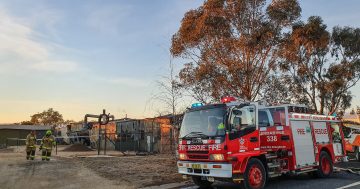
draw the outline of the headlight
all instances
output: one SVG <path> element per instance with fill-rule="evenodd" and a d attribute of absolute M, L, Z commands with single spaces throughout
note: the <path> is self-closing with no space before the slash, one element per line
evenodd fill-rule
<path fill-rule="evenodd" d="M 182 153 L 179 154 L 179 159 L 182 160 L 186 160 L 187 158 L 186 154 Z"/>
<path fill-rule="evenodd" d="M 220 161 L 224 160 L 224 155 L 222 154 L 211 154 L 210 156 L 210 160 L 219 161 Z"/>

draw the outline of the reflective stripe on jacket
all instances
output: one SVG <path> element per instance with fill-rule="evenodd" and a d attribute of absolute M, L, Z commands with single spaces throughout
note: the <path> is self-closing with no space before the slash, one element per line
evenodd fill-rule
<path fill-rule="evenodd" d="M 49 149 L 53 149 L 51 148 L 56 145 L 55 139 L 53 135 L 49 135 L 51 136 L 45 136 L 42 138 L 42 142 L 41 143 L 43 148 Z"/>
<path fill-rule="evenodd" d="M 35 146 L 36 144 L 36 136 L 31 134 L 31 133 L 27 135 L 26 140 L 26 146 L 30 147 L 31 146 Z"/>

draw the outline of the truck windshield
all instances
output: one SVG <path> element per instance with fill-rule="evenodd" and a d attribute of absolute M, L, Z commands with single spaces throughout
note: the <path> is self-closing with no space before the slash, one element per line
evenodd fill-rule
<path fill-rule="evenodd" d="M 181 127 L 180 134 L 180 138 L 195 137 L 207 138 L 215 136 L 221 136 L 225 135 L 225 131 L 224 118 L 226 111 L 225 107 L 216 107 L 218 108 L 213 108 L 193 111 L 187 112 L 184 116 Z"/>

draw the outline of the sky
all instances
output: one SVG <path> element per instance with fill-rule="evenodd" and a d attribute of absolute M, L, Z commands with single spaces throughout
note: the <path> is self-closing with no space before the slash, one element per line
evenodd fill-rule
<path fill-rule="evenodd" d="M 35 1 L 21 0 L 1 0 L 0 5 L 0 123 L 11 123 L 29 120 L 31 115 L 49 108 L 53 108 L 63 114 L 65 119 L 80 121 L 86 113 L 99 114 L 105 109 L 117 118 L 122 118 L 126 115 L 132 118 L 142 118 L 156 115 L 156 109 L 162 106 L 158 104 L 148 103 L 152 95 L 157 92 L 156 83 L 168 70 L 171 37 L 178 29 L 184 13 L 201 5 L 204 0 L 126 0 L 85 0 L 39 0 Z M 360 27 L 358 6 L 360 8 L 360 1 L 356 0 L 339 1 L 335 0 L 301 0 L 302 20 L 313 15 L 321 16 L 330 29 L 335 25 L 345 26 Z M 353 104 L 360 104 L 360 83 L 352 89 L 354 96 Z M 180 69 L 185 60 L 175 59 L 175 68 Z"/>

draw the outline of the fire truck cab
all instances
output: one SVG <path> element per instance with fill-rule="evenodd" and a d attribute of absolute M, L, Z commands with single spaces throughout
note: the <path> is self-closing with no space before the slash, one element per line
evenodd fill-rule
<path fill-rule="evenodd" d="M 207 105 L 195 104 L 185 113 L 180 131 L 178 151 L 179 155 L 178 172 L 186 177 L 190 176 L 197 185 L 204 188 L 209 187 L 216 180 L 229 181 L 238 183 L 245 189 L 260 189 L 264 187 L 268 178 L 289 174 L 297 174 L 311 172 L 320 177 L 328 177 L 333 173 L 333 163 L 341 160 L 345 155 L 343 135 L 341 128 L 341 122 L 332 116 L 328 116 L 308 114 L 306 106 L 289 104 L 274 106 L 268 106 L 261 102 L 235 102 L 233 97 L 222 98 L 223 103 Z"/>

